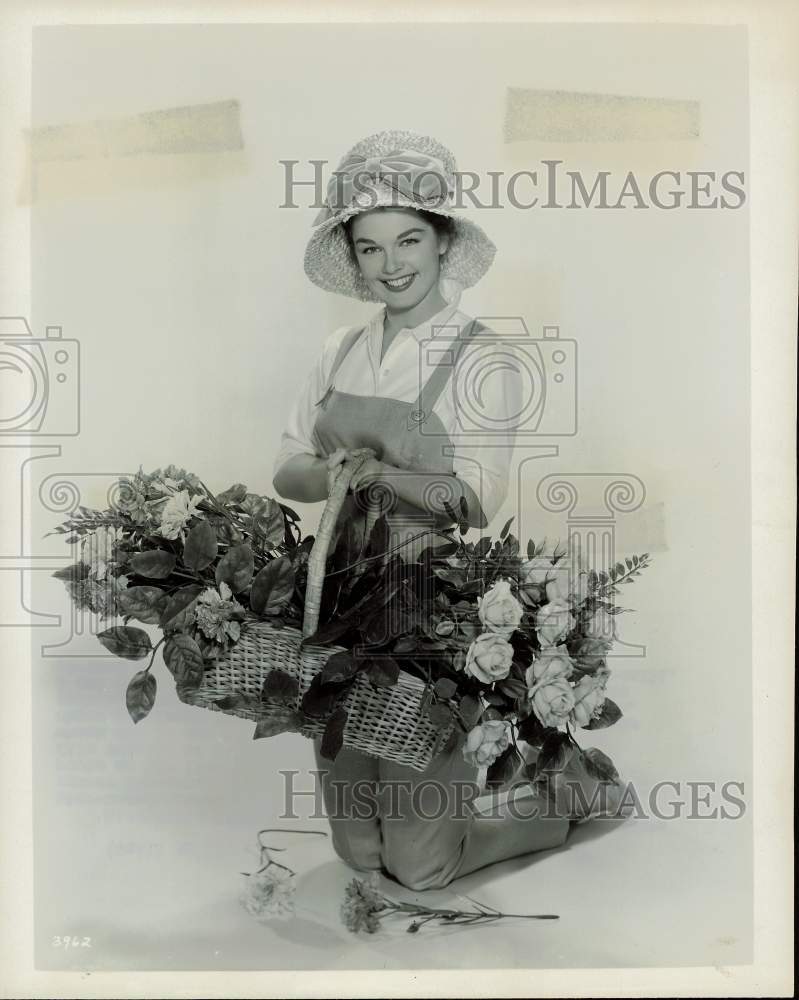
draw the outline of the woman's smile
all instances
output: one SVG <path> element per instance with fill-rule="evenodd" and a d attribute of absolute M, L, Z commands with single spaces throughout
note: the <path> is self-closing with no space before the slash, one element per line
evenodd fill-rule
<path fill-rule="evenodd" d="M 416 276 L 414 273 L 404 276 L 400 278 L 382 279 L 383 284 L 390 290 L 393 292 L 401 292 L 407 290 L 413 282 Z"/>

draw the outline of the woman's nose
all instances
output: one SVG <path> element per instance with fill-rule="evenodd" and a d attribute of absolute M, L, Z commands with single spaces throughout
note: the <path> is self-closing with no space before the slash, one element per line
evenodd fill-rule
<path fill-rule="evenodd" d="M 398 270 L 402 265 L 397 259 L 391 251 L 386 251 L 384 259 L 384 272 L 388 274 L 392 274 Z"/>

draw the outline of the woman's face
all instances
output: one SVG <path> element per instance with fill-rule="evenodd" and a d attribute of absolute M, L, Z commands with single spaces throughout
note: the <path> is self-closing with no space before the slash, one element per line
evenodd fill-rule
<path fill-rule="evenodd" d="M 413 209 L 392 209 L 369 210 L 354 217 L 350 231 L 356 259 L 362 275 L 368 286 L 389 309 L 403 311 L 415 308 L 437 292 L 440 273 L 440 257 L 447 250 L 448 240 L 445 235 L 439 236 L 434 228 Z"/>

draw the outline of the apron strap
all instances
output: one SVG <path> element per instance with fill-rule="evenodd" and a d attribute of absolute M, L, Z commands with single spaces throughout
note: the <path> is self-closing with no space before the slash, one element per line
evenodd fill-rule
<path fill-rule="evenodd" d="M 409 416 L 410 426 L 421 424 L 427 419 L 451 375 L 454 370 L 466 341 L 470 337 L 477 335 L 486 330 L 485 326 L 475 319 L 458 331 L 458 337 L 452 340 L 448 349 L 443 355 L 424 386 Z"/>
<path fill-rule="evenodd" d="M 366 328 L 367 327 L 355 327 L 346 334 L 342 340 L 327 380 L 328 385 L 323 397 L 314 405 L 323 407 L 333 389 L 333 380 L 336 373 L 348 352 Z"/>

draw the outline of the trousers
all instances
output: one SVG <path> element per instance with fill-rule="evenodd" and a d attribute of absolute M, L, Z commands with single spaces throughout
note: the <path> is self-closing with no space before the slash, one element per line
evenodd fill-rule
<path fill-rule="evenodd" d="M 479 793 L 478 770 L 463 759 L 461 740 L 452 750 L 439 754 L 424 772 L 343 747 L 333 762 L 321 757 L 321 739 L 314 740 L 317 773 L 335 852 L 348 866 L 359 871 L 381 870 L 411 890 L 441 889 L 457 878 L 488 865 L 525 854 L 562 845 L 571 827 L 567 817 L 547 815 L 535 798 L 511 798 L 484 813 L 472 806 Z"/>

